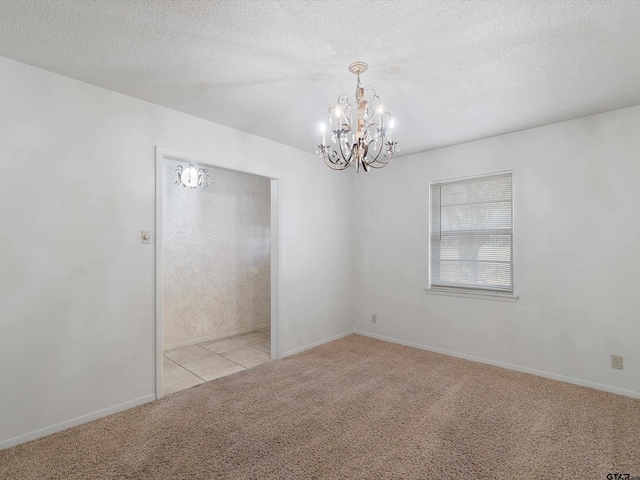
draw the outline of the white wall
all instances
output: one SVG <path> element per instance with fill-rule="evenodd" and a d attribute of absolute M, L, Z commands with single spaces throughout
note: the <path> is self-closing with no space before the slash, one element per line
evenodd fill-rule
<path fill-rule="evenodd" d="M 640 397 L 640 128 L 640 107 L 635 107 L 401 158 L 385 169 L 355 178 L 355 240 L 356 330 L 446 352 L 530 371 Z M 512 303 L 424 294 L 427 279 L 428 205 L 429 181 L 513 169 L 515 204 L 515 288 L 520 302 Z M 610 354 L 624 356 L 624 371 L 610 369 Z M 377 314 L 377 323 L 372 325 L 371 314 Z"/>
<path fill-rule="evenodd" d="M 352 328 L 352 213 L 349 207 L 353 194 L 351 175 L 329 171 L 318 156 L 0 57 L 0 335 L 0 448 L 41 435 L 96 416 L 153 399 L 155 390 L 154 246 L 140 244 L 140 229 L 154 229 L 155 145 L 211 158 L 215 164 L 279 177 L 281 259 L 280 290 L 280 351 L 285 353 L 348 331 Z"/>
<path fill-rule="evenodd" d="M 154 247 L 140 244 L 140 230 L 154 228 L 154 146 L 210 157 L 215 164 L 279 177 L 281 239 L 280 348 L 285 354 L 351 330 L 354 311 L 357 330 L 521 369 L 528 369 L 632 395 L 640 396 L 640 303 L 638 269 L 640 262 L 640 106 L 403 158 L 383 170 L 357 176 L 354 191 L 352 174 L 329 171 L 316 156 L 269 141 L 0 57 L 0 354 L 0 449 L 102 414 L 153 399 L 155 390 Z M 518 304 L 425 294 L 429 181 L 513 168 L 516 200 L 515 276 Z M 609 354 L 624 355 L 625 371 L 610 369 Z M 378 324 L 369 322 L 372 313 L 378 314 Z"/>

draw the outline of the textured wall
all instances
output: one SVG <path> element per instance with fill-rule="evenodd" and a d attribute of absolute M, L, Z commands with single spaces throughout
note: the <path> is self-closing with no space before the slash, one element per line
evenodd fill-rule
<path fill-rule="evenodd" d="M 266 178 L 227 170 L 208 167 L 212 179 L 210 187 L 192 189 L 174 185 L 176 161 L 165 161 L 165 170 L 163 217 L 163 337 L 164 349 L 230 335 L 266 326 L 270 320 L 270 180 Z M 258 267 L 258 273 L 253 273 L 253 267 Z"/>

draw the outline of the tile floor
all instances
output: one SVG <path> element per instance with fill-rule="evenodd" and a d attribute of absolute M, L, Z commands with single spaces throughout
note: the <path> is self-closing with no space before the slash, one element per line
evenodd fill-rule
<path fill-rule="evenodd" d="M 168 350 L 164 352 L 163 361 L 163 396 L 169 395 L 178 391 L 271 361 L 270 327 L 263 329 L 223 339 Z"/>

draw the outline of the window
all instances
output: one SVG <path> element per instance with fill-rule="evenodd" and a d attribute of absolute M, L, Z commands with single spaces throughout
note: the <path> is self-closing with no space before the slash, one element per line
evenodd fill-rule
<path fill-rule="evenodd" d="M 513 211 L 512 172 L 431 183 L 430 248 L 430 287 L 436 289 L 443 288 L 473 293 L 492 293 L 513 294 Z"/>

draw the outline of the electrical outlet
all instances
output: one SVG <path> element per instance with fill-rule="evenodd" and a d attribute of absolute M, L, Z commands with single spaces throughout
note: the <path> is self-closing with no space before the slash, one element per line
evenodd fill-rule
<path fill-rule="evenodd" d="M 373 324 L 377 323 L 377 315 L 372 315 L 372 323 L 375 323 Z"/>
<path fill-rule="evenodd" d="M 611 355 L 611 366 L 614 370 L 615 369 L 623 370 L 623 356 Z"/>

